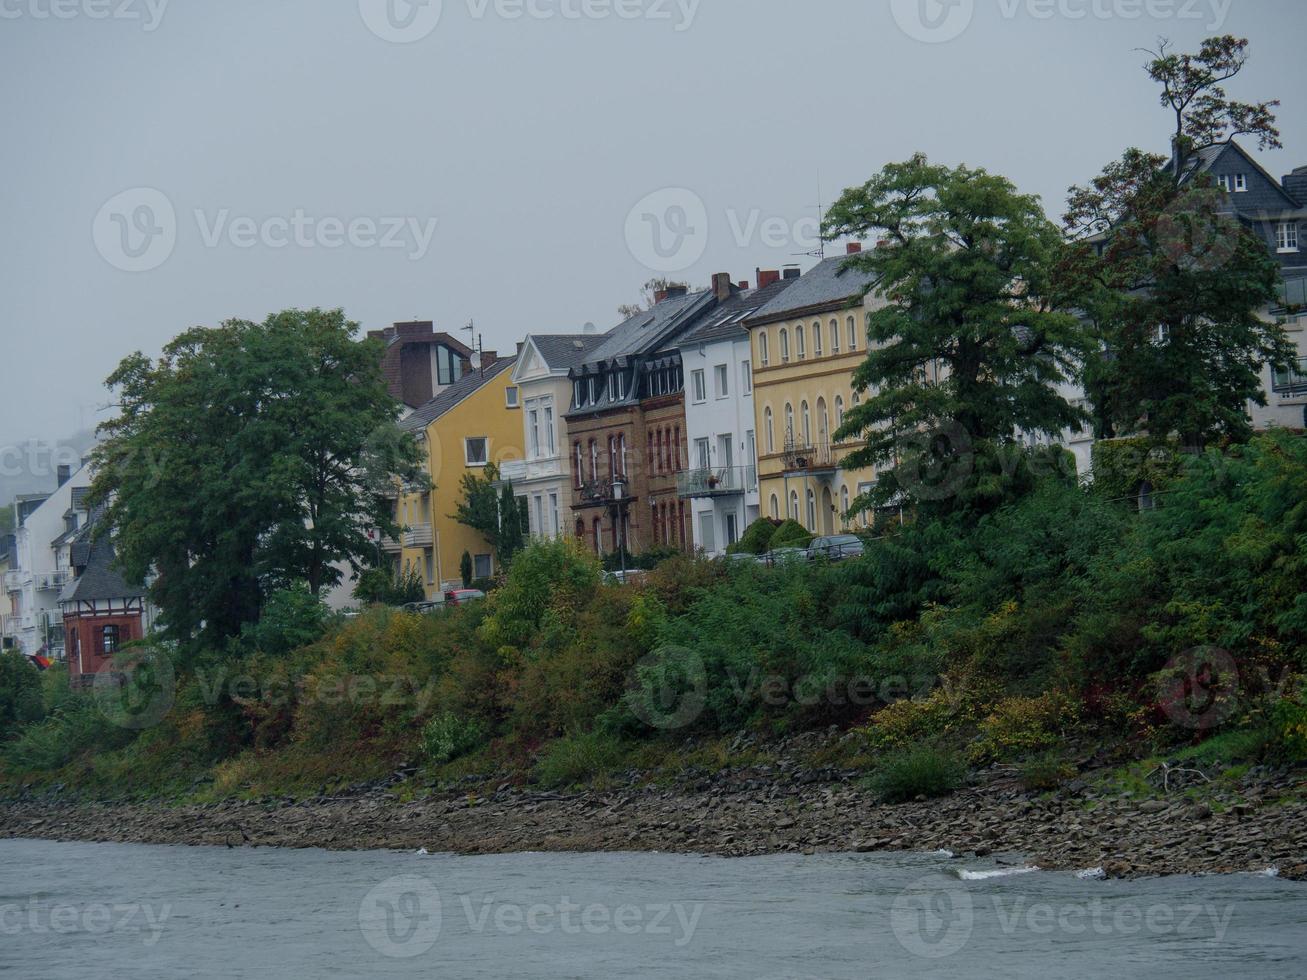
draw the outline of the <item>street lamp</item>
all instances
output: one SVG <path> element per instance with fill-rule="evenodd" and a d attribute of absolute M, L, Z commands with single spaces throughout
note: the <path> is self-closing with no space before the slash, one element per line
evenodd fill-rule
<path fill-rule="evenodd" d="M 625 544 L 625 525 L 624 516 L 628 503 L 626 496 L 626 482 L 623 475 L 614 475 L 612 482 L 612 495 L 614 518 L 616 523 L 619 548 L 619 558 L 623 584 L 626 579 Z"/>

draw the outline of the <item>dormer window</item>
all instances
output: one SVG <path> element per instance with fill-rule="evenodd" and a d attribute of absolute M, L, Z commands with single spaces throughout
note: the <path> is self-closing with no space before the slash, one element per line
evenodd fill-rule
<path fill-rule="evenodd" d="M 589 378 L 588 387 L 588 398 L 591 403 L 597 403 L 598 399 L 598 387 L 597 378 L 593 376 Z"/>
<path fill-rule="evenodd" d="M 584 382 L 579 379 L 574 382 L 574 401 L 576 406 L 580 407 L 585 404 L 585 389 Z"/>
<path fill-rule="evenodd" d="M 608 375 L 608 397 L 609 401 L 617 401 L 617 376 L 615 372 Z"/>

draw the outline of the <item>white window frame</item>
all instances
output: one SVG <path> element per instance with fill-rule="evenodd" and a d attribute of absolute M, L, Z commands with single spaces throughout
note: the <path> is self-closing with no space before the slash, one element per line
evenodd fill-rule
<path fill-rule="evenodd" d="M 742 391 L 745 396 L 752 395 L 753 389 L 751 363 L 747 360 L 741 362 L 741 373 Z"/>
<path fill-rule="evenodd" d="M 520 407 L 520 394 L 518 386 L 507 386 L 505 389 L 506 407 L 510 409 L 515 409 Z"/>
<path fill-rule="evenodd" d="M 1234 175 L 1234 185 L 1236 193 L 1248 192 L 1248 182 L 1246 173 L 1238 173 Z"/>
<path fill-rule="evenodd" d="M 714 366 L 714 381 L 715 397 L 718 401 L 729 397 L 729 364 L 719 364 Z"/>
<path fill-rule="evenodd" d="M 692 386 L 692 402 L 695 404 L 701 404 L 707 401 L 707 392 L 706 377 L 704 369 L 694 369 L 691 374 Z"/>
<path fill-rule="evenodd" d="M 1298 252 L 1300 243 L 1298 223 L 1294 221 L 1277 222 L 1276 231 L 1277 254 L 1290 254 Z"/>
<path fill-rule="evenodd" d="M 769 366 L 769 345 L 768 334 L 764 329 L 758 333 L 759 341 L 758 347 L 760 366 L 765 367 Z"/>
<path fill-rule="evenodd" d="M 814 358 L 821 358 L 823 355 L 822 326 L 819 320 L 813 324 L 813 354 Z"/>
<path fill-rule="evenodd" d="M 465 459 L 465 463 L 468 467 L 483 468 L 489 464 L 489 438 L 486 436 L 471 436 L 469 437 L 464 437 Z M 473 460 L 470 451 L 471 444 L 478 441 L 484 445 L 484 458 L 478 462 Z"/>
<path fill-rule="evenodd" d="M 830 322 L 831 329 L 832 355 L 837 355 L 841 352 L 840 339 L 840 331 L 838 319 L 832 319 Z"/>
<path fill-rule="evenodd" d="M 1232 191 L 1233 184 L 1231 175 L 1225 174 L 1217 176 L 1217 180 L 1218 186 L 1224 191 L 1228 193 Z"/>

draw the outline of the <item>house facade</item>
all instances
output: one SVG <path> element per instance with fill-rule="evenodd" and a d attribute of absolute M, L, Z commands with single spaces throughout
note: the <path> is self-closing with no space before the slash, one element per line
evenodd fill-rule
<path fill-rule="evenodd" d="M 447 588 L 461 587 L 460 561 L 465 552 L 472 556 L 474 578 L 490 577 L 498 573 L 498 560 L 491 546 L 479 532 L 460 523 L 453 516 L 463 498 L 463 477 L 467 474 L 484 475 L 488 466 L 521 459 L 522 422 L 519 390 L 512 382 L 515 359 L 498 359 L 482 370 L 473 370 L 400 422 L 400 427 L 419 440 L 431 489 L 401 493 L 397 502 L 397 523 L 403 528 L 399 554 L 401 571 L 418 570 L 429 597 L 434 599 Z"/>
<path fill-rule="evenodd" d="M 717 274 L 710 289 L 690 293 L 682 286 L 659 292 L 652 308 L 634 315 L 613 329 L 569 374 L 572 389 L 566 420 L 572 476 L 570 530 L 598 555 L 624 550 L 632 554 L 665 547 L 692 549 L 689 501 L 679 494 L 677 475 L 686 465 L 685 375 L 679 345 L 681 337 L 737 291 L 727 274 Z"/>
<path fill-rule="evenodd" d="M 67 466 L 59 466 L 56 491 L 48 495 L 27 495 L 16 498 L 17 520 L 9 569 L 5 574 L 4 585 L 10 604 L 10 612 L 5 625 L 9 632 L 7 638 L 13 648 L 28 656 L 43 653 L 52 660 L 63 660 L 65 656 L 63 630 L 59 602 L 59 594 L 73 576 L 66 544 L 87 519 L 85 499 L 90 483 L 89 467 L 84 465 L 73 474 Z"/>
<path fill-rule="evenodd" d="M 535 538 L 553 538 L 571 532 L 572 460 L 565 416 L 570 404 L 572 388 L 569 373 L 606 339 L 603 334 L 531 335 L 521 344 L 512 375 L 512 383 L 518 388 L 521 405 L 521 460 L 504 462 L 500 467 L 500 478 L 511 483 L 528 516 L 530 535 Z"/>
<path fill-rule="evenodd" d="M 679 346 L 685 378 L 685 407 L 688 460 L 678 479 L 678 497 L 691 503 L 690 525 L 695 548 L 711 556 L 724 553 L 760 515 L 757 437 L 749 334 L 743 323 L 797 280 L 782 279 L 779 272 L 759 272 L 759 279 L 771 283 L 762 289 L 740 289 L 681 339 Z"/>
<path fill-rule="evenodd" d="M 70 578 L 59 596 L 64 642 L 70 685 L 75 688 L 91 687 L 97 675 L 111 666 L 115 655 L 129 643 L 142 639 L 151 627 L 152 612 L 142 588 L 129 586 L 113 566 L 114 552 L 111 540 L 104 536 L 96 537 L 94 522 L 88 522 L 69 542 Z"/>
<path fill-rule="evenodd" d="M 451 386 L 472 369 L 472 350 L 445 332 L 436 331 L 432 322 L 428 321 L 401 322 L 380 330 L 368 332 L 368 337 L 383 343 L 382 369 L 390 394 L 411 409 L 425 404 L 441 392 Z"/>
<path fill-rule="evenodd" d="M 866 354 L 867 336 L 866 317 L 884 301 L 867 290 L 873 280 L 867 273 L 847 266 L 848 255 L 824 259 L 744 321 L 750 337 L 761 516 L 779 519 L 793 518 L 814 534 L 825 535 L 869 523 L 870 516 L 849 522 L 845 517 L 853 500 L 875 482 L 873 469 L 845 470 L 843 460 L 860 442 L 835 443 L 831 435 L 841 426 L 845 412 L 860 401 L 862 394 L 852 388 L 852 374 Z M 859 245 L 850 244 L 849 255 L 861 250 Z"/>

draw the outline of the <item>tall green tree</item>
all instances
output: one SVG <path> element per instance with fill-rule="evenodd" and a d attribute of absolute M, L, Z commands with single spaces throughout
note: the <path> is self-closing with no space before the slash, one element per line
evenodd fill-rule
<path fill-rule="evenodd" d="M 1173 119 L 1170 158 L 1130 147 L 1088 186 L 1071 188 L 1064 225 L 1078 242 L 1065 269 L 1067 288 L 1080 294 L 1101 343 L 1085 367 L 1086 384 L 1100 437 L 1144 431 L 1161 441 L 1175 435 L 1192 450 L 1220 437 L 1245 439 L 1251 430 L 1245 409 L 1249 401 L 1265 404 L 1259 372 L 1265 363 L 1286 364 L 1294 354 L 1280 327 L 1258 316 L 1275 298 L 1279 270 L 1262 238 L 1230 214 L 1224 192 L 1197 167 L 1203 151 L 1238 136 L 1252 137 L 1262 149 L 1280 147 L 1272 102 L 1246 103 L 1229 99 L 1223 84 L 1240 73 L 1247 62 L 1247 40 L 1226 36 L 1207 39 L 1196 54 L 1174 53 L 1164 41 L 1144 69 L 1160 89 L 1160 102 Z"/>
<path fill-rule="evenodd" d="M 398 535 L 388 491 L 396 477 L 420 483 L 418 447 L 396 432 L 400 406 L 388 395 L 375 342 L 357 340 L 358 327 L 339 310 L 287 310 L 259 323 L 231 319 L 217 328 L 191 328 L 167 345 L 157 362 L 138 352 L 125 359 L 106 382 L 117 394 L 121 415 L 101 427 L 104 439 L 95 452 L 94 499 L 108 505 L 106 527 L 114 533 L 119 559 L 128 576 L 141 581 L 152 575 L 151 593 L 167 631 L 180 640 L 219 641 L 258 621 L 266 594 L 302 581 L 315 596 L 340 581 L 339 562 L 358 570 L 375 549 L 367 534 L 372 527 Z"/>
<path fill-rule="evenodd" d="M 848 412 L 835 438 L 865 440 L 844 462 L 849 468 L 891 464 L 871 496 L 854 502 L 853 511 L 902 495 L 951 508 L 963 489 L 956 481 L 985 473 L 988 481 L 1003 474 L 978 463 L 977 453 L 992 461 L 1000 450 L 1019 455 L 1018 432 L 1054 434 L 1081 421 L 1081 413 L 1057 392 L 1056 385 L 1073 377 L 1085 343 L 1079 319 L 1066 312 L 1053 275 L 1062 255 L 1063 239 L 1034 196 L 1020 195 L 1008 180 L 980 169 L 935 165 L 919 154 L 904 162 L 891 164 L 861 187 L 848 189 L 827 214 L 826 235 L 879 239 L 877 247 L 849 258 L 849 264 L 870 273 L 886 304 L 868 317 L 868 355 L 855 372 L 853 385 L 867 397 Z"/>
<path fill-rule="evenodd" d="M 501 565 L 507 566 L 524 545 L 527 516 L 513 491 L 511 482 L 501 482 L 495 464 L 488 464 L 480 477 L 470 472 L 462 477 L 462 497 L 452 517 L 460 523 L 479 532 L 493 549 Z"/>

